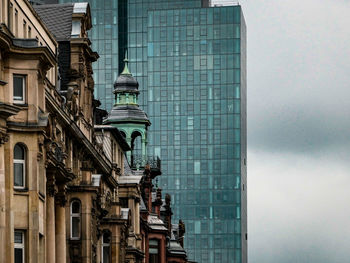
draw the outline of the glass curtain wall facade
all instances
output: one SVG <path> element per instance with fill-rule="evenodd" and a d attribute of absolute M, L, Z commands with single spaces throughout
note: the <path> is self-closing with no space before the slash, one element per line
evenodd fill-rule
<path fill-rule="evenodd" d="M 90 34 L 94 51 L 98 51 L 100 58 L 94 65 L 96 97 L 101 100 L 103 106 L 109 111 L 113 104 L 113 83 L 122 69 L 125 50 L 128 49 L 129 68 L 140 84 L 139 104 L 148 114 L 152 124 L 150 128 L 148 150 L 150 155 L 158 155 L 162 160 L 162 173 L 159 184 L 163 190 L 171 194 L 176 217 L 174 221 L 181 218 L 186 224 L 186 236 L 185 245 L 191 259 L 200 262 L 247 262 L 246 165 L 246 36 L 245 23 L 240 6 L 202 8 L 202 0 L 104 0 L 88 0 L 91 6 L 93 28 Z M 72 1 L 59 0 L 64 3 Z"/>
<path fill-rule="evenodd" d="M 162 188 L 167 190 L 173 197 L 176 216 L 185 220 L 187 229 L 186 246 L 192 257 L 199 262 L 245 262 L 241 252 L 245 250 L 245 236 L 246 230 L 244 226 L 246 219 L 246 197 L 240 195 L 245 181 L 245 126 L 245 97 L 244 70 L 241 60 L 246 56 L 242 53 L 244 32 L 240 6 L 233 7 L 160 10 L 148 11 L 148 70 L 147 111 L 153 124 L 151 128 L 149 142 L 154 154 L 160 155 L 162 160 L 162 169 L 165 175 L 160 180 Z"/>

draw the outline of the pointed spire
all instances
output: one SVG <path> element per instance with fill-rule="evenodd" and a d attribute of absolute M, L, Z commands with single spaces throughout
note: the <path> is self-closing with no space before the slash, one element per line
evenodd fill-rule
<path fill-rule="evenodd" d="M 125 53 L 124 64 L 124 68 L 122 73 L 120 74 L 123 75 L 131 75 L 131 74 L 128 68 L 128 58 L 127 49 Z"/>

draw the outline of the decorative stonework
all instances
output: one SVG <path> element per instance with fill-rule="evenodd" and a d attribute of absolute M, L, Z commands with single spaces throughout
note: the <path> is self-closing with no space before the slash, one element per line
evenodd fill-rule
<path fill-rule="evenodd" d="M 43 134 L 39 134 L 38 137 L 38 146 L 39 152 L 37 154 L 37 159 L 38 161 L 42 160 L 42 159 L 44 152 L 43 153 L 44 149 L 44 144 L 45 138 Z"/>
<path fill-rule="evenodd" d="M 83 171 L 94 171 L 94 169 L 93 162 L 90 160 L 86 161 L 82 161 L 81 164 L 81 168 L 79 168 Z"/>
<path fill-rule="evenodd" d="M 45 145 L 46 147 L 46 154 L 48 158 L 54 158 L 57 162 L 62 163 L 67 156 L 67 154 L 63 152 L 62 147 L 59 146 L 56 142 L 52 141 L 48 141 Z"/>
<path fill-rule="evenodd" d="M 80 240 L 69 240 L 69 252 L 70 262 L 73 263 L 81 263 L 82 261 L 82 254 L 81 256 L 82 248 L 82 244 Z"/>
<path fill-rule="evenodd" d="M 9 135 L 7 133 L 0 131 L 0 146 L 8 141 L 9 137 Z"/>
<path fill-rule="evenodd" d="M 52 197 L 54 197 L 57 192 L 56 184 L 55 183 L 55 179 L 53 175 L 48 175 L 47 178 L 46 186 L 47 188 L 47 194 Z"/>
<path fill-rule="evenodd" d="M 58 190 L 56 194 L 55 195 L 55 200 L 56 204 L 62 206 L 60 207 L 64 207 L 66 205 L 67 201 L 66 195 L 67 197 L 66 189 L 66 185 L 58 185 Z"/>

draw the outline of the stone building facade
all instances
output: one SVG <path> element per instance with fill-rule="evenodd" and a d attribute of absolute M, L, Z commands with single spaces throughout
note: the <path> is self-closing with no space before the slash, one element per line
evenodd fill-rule
<path fill-rule="evenodd" d="M 0 0 L 0 218 L 0 262 L 66 263 L 167 262 L 186 262 L 186 254 L 179 243 L 184 232 L 172 230 L 171 220 L 170 197 L 163 200 L 159 188 L 155 194 L 152 183 L 155 174 L 149 166 L 130 167 L 125 153 L 132 149 L 116 126 L 101 123 L 106 112 L 98 108 L 99 102 L 93 99 L 94 85 L 92 63 L 98 59 L 98 54 L 91 49 L 87 32 L 91 27 L 90 7 L 87 3 L 37 6 L 33 8 L 27 0 Z M 159 256 L 149 257 L 150 251 L 160 251 Z M 154 247 L 153 240 L 159 240 L 158 247 Z"/>

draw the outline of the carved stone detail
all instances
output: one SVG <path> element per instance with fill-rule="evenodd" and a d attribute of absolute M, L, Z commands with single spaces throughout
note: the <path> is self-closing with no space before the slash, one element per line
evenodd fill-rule
<path fill-rule="evenodd" d="M 0 130 L 0 146 L 8 141 L 9 137 L 9 135 L 4 132 L 1 132 Z"/>
<path fill-rule="evenodd" d="M 55 184 L 55 180 L 54 176 L 47 176 L 47 180 L 46 184 L 47 190 L 47 194 L 52 197 L 54 197 L 56 195 L 57 191 L 56 185 Z"/>
<path fill-rule="evenodd" d="M 81 256 L 82 250 L 82 244 L 80 240 L 70 240 L 69 243 L 69 252 L 70 262 L 73 263 L 81 263 L 82 261 L 82 254 Z"/>
<path fill-rule="evenodd" d="M 37 160 L 39 161 L 41 160 L 43 156 L 44 144 L 45 138 L 43 134 L 39 134 L 38 137 L 38 146 L 39 152 L 37 154 Z"/>
<path fill-rule="evenodd" d="M 81 164 L 81 170 L 84 171 L 93 171 L 95 169 L 92 162 L 90 161 L 92 160 L 87 160 L 89 161 L 82 161 Z"/>
<path fill-rule="evenodd" d="M 56 142 L 50 141 L 46 143 L 46 154 L 48 158 L 52 157 L 53 158 L 58 162 L 63 162 L 63 160 L 68 156 L 63 152 L 62 147 L 60 147 Z"/>
<path fill-rule="evenodd" d="M 55 200 L 56 204 L 61 206 L 64 207 L 67 201 L 66 196 L 66 185 L 58 185 L 58 190 L 56 194 L 55 195 Z"/>

